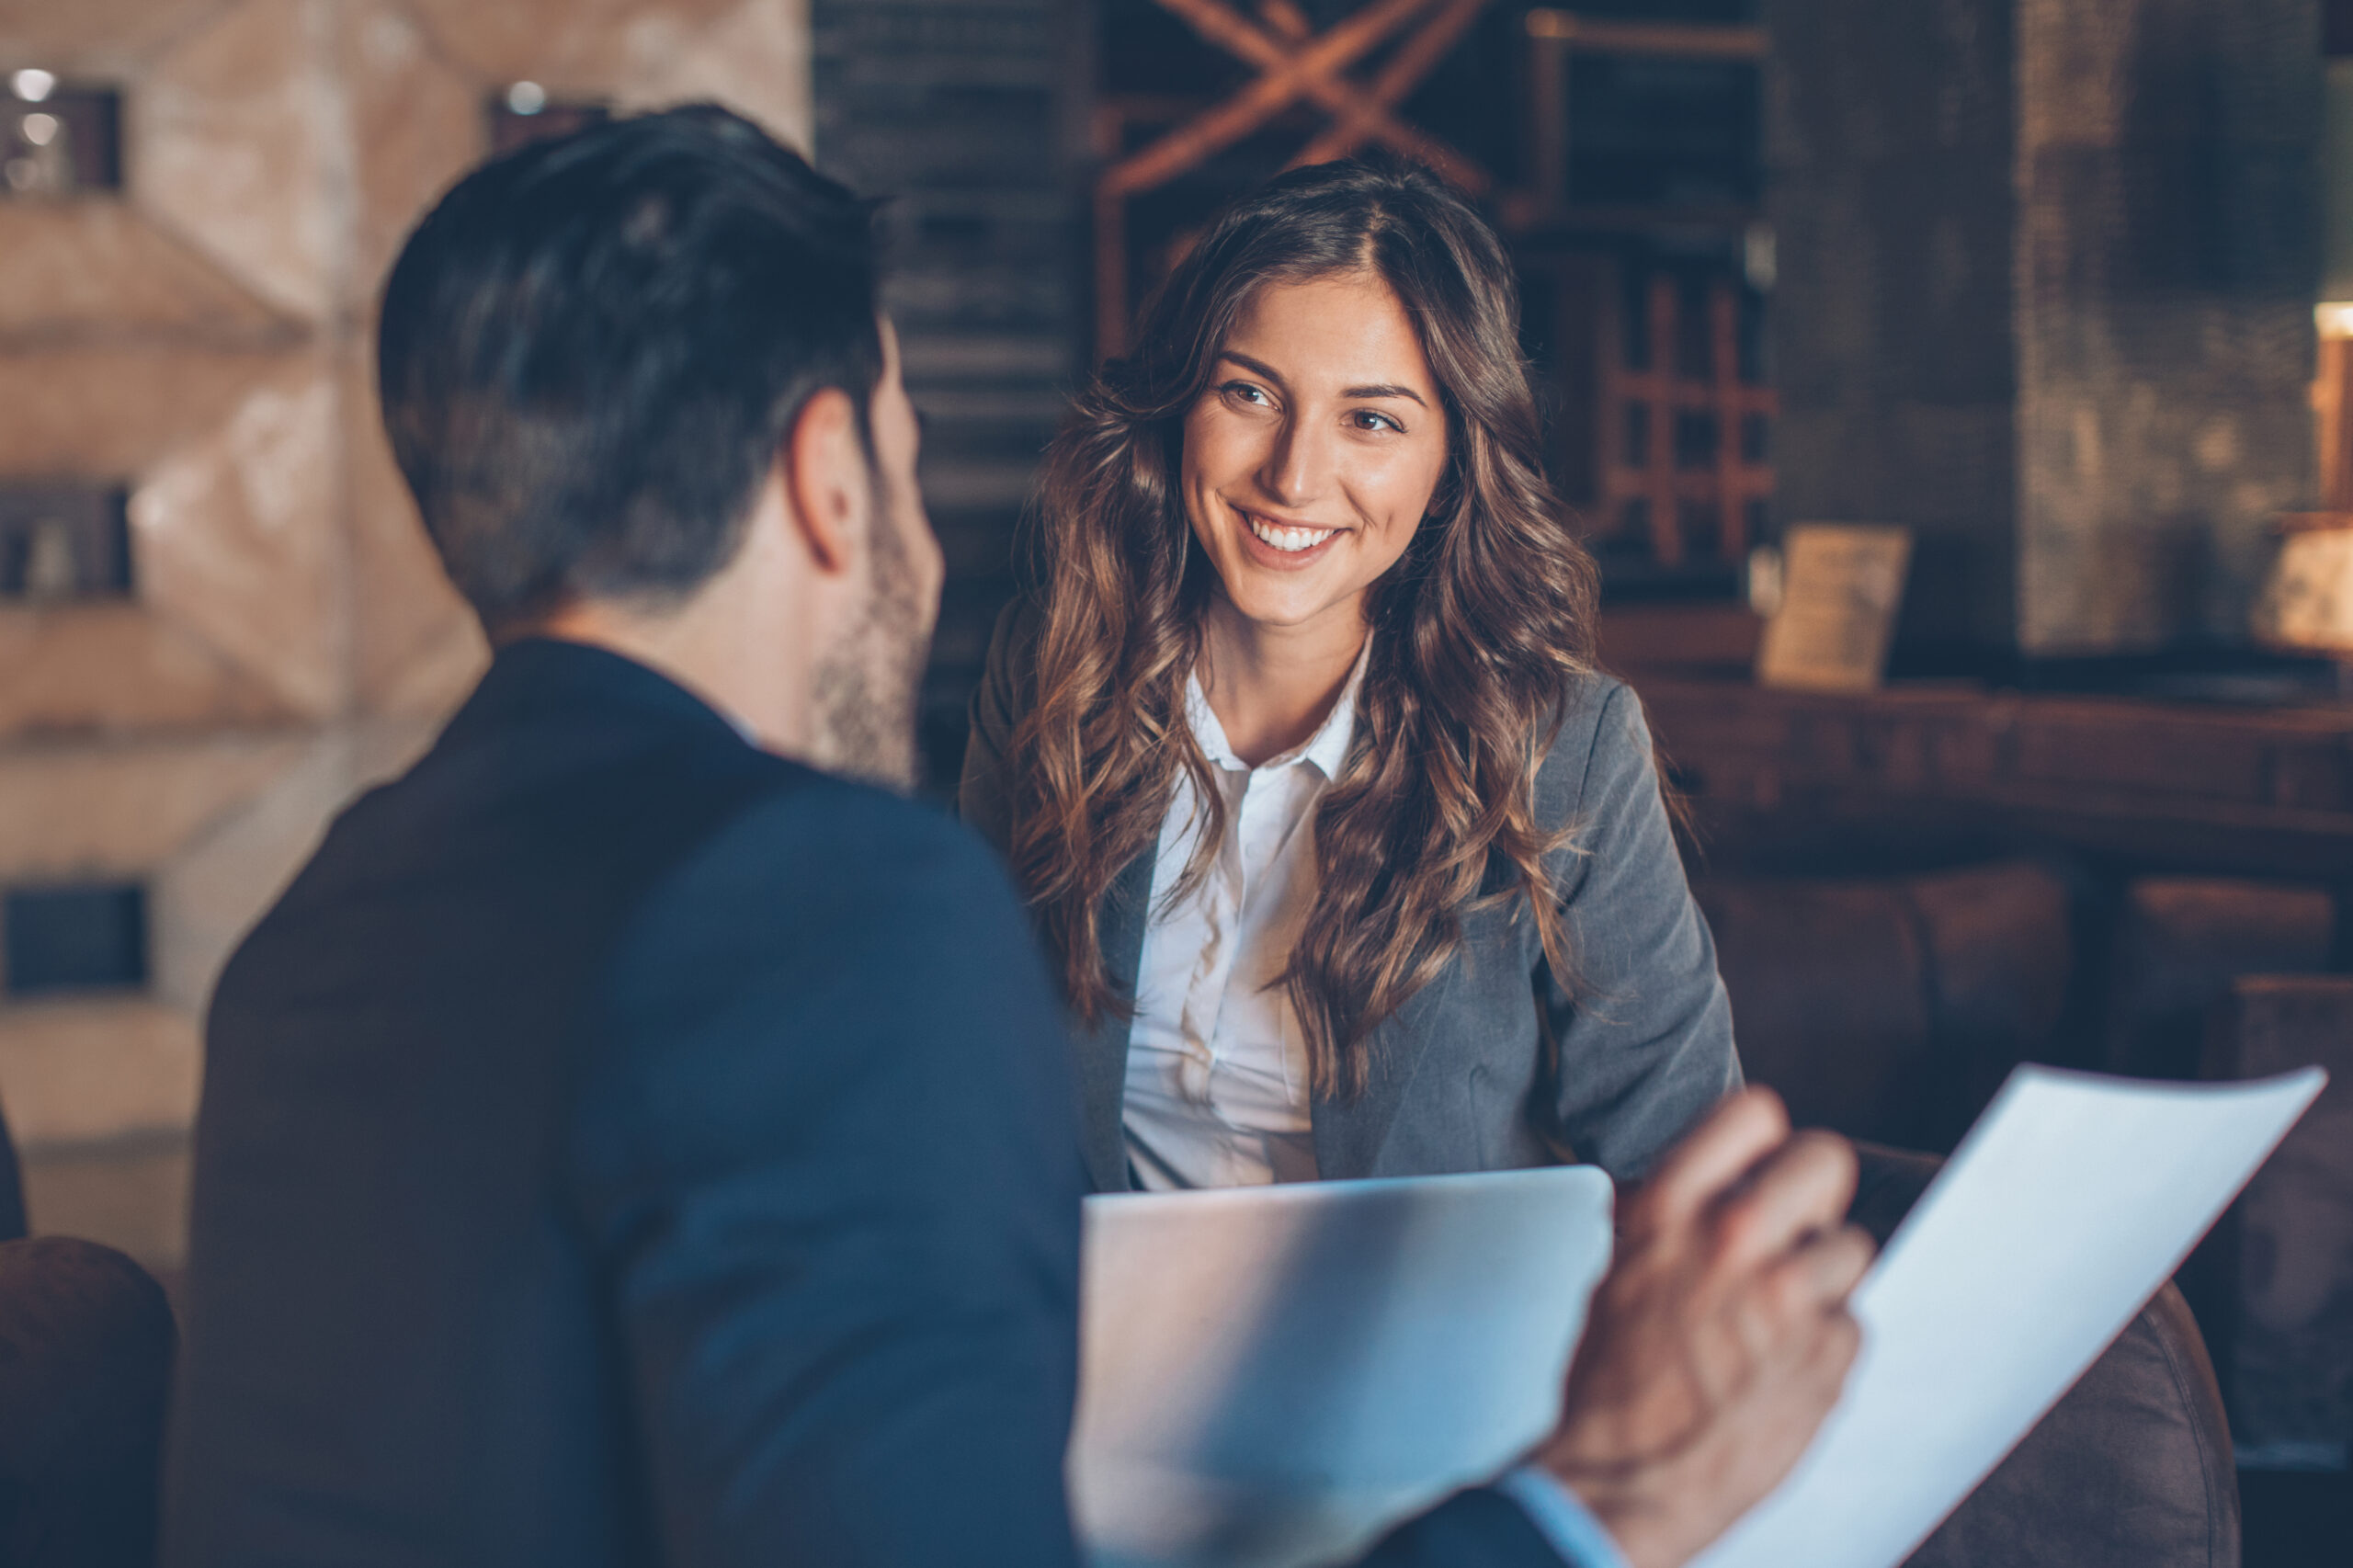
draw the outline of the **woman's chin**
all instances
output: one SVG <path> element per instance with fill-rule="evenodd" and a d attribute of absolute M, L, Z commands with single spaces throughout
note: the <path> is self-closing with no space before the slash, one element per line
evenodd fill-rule
<path fill-rule="evenodd" d="M 1271 630 L 1298 628 L 1324 620 L 1355 596 L 1298 579 L 1273 584 L 1248 580 L 1259 574 L 1246 572 L 1238 586 L 1229 582 L 1226 597 L 1242 619 L 1256 627 Z"/>

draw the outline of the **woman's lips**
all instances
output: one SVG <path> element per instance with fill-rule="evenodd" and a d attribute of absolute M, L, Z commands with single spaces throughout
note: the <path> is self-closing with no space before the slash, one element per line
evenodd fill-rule
<path fill-rule="evenodd" d="M 1313 528 L 1276 522 L 1236 507 L 1245 551 L 1255 562 L 1278 569 L 1297 569 L 1319 559 L 1347 529 Z"/>

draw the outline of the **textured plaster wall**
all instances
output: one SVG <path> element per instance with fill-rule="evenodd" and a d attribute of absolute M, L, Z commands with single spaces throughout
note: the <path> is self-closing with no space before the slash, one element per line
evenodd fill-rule
<path fill-rule="evenodd" d="M 85 479 L 131 486 L 136 595 L 131 603 L 0 608 L 0 884 L 142 879 L 150 889 L 153 983 L 148 994 L 0 1006 L 0 1100 L 26 1153 L 37 1226 L 93 1232 L 167 1265 L 177 1250 L 185 1141 L 199 1085 L 200 1011 L 220 962 L 353 790 L 413 756 L 482 666 L 481 639 L 428 552 L 378 429 L 369 349 L 377 288 L 407 227 L 443 187 L 487 151 L 486 103 L 513 80 L 633 108 L 715 97 L 806 147 L 813 120 L 804 0 L 0 0 L 0 74 L 33 65 L 124 95 L 124 191 L 0 204 L 0 477 Z"/>

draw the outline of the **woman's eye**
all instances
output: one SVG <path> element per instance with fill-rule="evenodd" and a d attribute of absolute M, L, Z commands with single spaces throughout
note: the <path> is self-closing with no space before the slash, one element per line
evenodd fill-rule
<path fill-rule="evenodd" d="M 1250 403 L 1255 406 L 1267 406 L 1269 401 L 1262 389 L 1247 382 L 1234 381 L 1226 384 L 1220 390 L 1232 399 Z"/>
<path fill-rule="evenodd" d="M 1404 427 L 1390 416 L 1370 410 L 1359 410 L 1350 416 L 1358 428 L 1370 431 L 1383 429 L 1402 433 Z"/>

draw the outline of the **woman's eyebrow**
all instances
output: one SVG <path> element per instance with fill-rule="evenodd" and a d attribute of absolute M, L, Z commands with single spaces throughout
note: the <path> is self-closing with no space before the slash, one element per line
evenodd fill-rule
<path fill-rule="evenodd" d="M 1427 401 L 1410 387 L 1391 383 L 1374 383 L 1344 389 L 1343 399 L 1356 400 L 1404 399 L 1427 408 Z M 1286 384 L 1283 377 L 1270 366 L 1249 356 L 1232 349 L 1222 349 L 1219 357 L 1279 386 Z"/>
<path fill-rule="evenodd" d="M 1230 348 L 1222 350 L 1219 357 L 1279 386 L 1287 384 L 1281 375 L 1269 365 Z"/>

